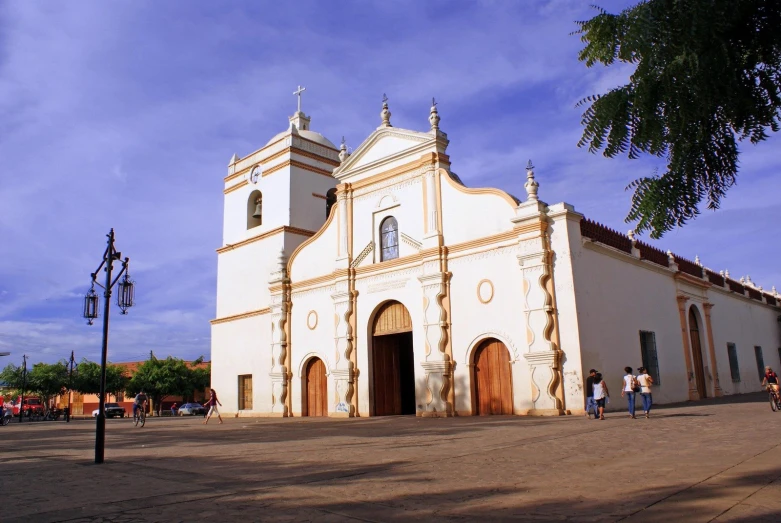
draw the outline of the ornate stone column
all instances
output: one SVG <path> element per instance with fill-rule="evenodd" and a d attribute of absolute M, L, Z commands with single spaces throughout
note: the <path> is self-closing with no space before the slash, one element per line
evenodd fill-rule
<path fill-rule="evenodd" d="M 677 298 L 683 345 L 688 385 L 688 395 L 690 400 L 700 400 L 699 393 L 697 389 L 693 371 L 689 334 L 687 326 L 686 305 L 689 298 L 678 294 Z"/>
<path fill-rule="evenodd" d="M 335 323 L 335 355 L 333 367 L 331 370 L 337 395 L 337 401 L 331 414 L 332 417 L 351 417 L 355 415 L 355 411 L 352 399 L 354 393 L 355 371 L 352 354 L 354 350 L 354 341 L 351 317 L 354 312 L 354 302 L 349 283 L 349 278 L 344 278 L 336 281 L 336 292 L 331 295 L 334 303 Z"/>
<path fill-rule="evenodd" d="M 286 326 L 288 319 L 289 298 L 288 294 L 289 290 L 286 265 L 287 260 L 283 248 L 280 252 L 276 269 L 270 276 L 269 281 L 271 288 L 270 302 L 271 330 L 271 345 L 272 367 L 269 373 L 271 384 L 272 394 L 269 412 L 273 416 L 285 417 L 290 415 L 287 404 L 289 375 L 287 365 L 288 341 L 286 331 Z"/>
<path fill-rule="evenodd" d="M 714 387 L 714 396 L 719 397 L 723 396 L 723 392 L 720 386 L 719 376 L 715 350 L 711 319 L 711 310 L 714 305 L 708 302 L 704 302 L 703 304 L 707 334 L 709 343 L 709 351 Z"/>
<path fill-rule="evenodd" d="M 336 262 L 336 269 L 345 269 L 349 267 L 350 260 L 349 243 L 349 211 L 348 207 L 349 187 L 345 185 L 339 187 L 337 195 L 338 215 L 338 231 L 339 235 L 338 242 L 338 256 Z"/>
<path fill-rule="evenodd" d="M 527 179 L 525 187 L 528 196 L 527 201 L 516 207 L 516 217 L 512 220 L 520 234 L 519 247 L 520 253 L 517 257 L 522 274 L 523 311 L 528 351 L 524 356 L 531 370 L 533 408 L 529 410 L 529 415 L 563 415 L 564 411 L 561 396 L 559 390 L 562 385 L 561 367 L 561 352 L 553 340 L 556 323 L 554 303 L 549 284 L 553 274 L 551 263 L 551 253 L 547 231 L 547 206 L 538 200 L 537 194 L 539 185 L 534 178 L 533 166 L 530 161 L 527 167 Z"/>
<path fill-rule="evenodd" d="M 436 271 L 418 278 L 422 285 L 423 297 L 425 348 L 425 361 L 421 362 L 425 375 L 425 382 L 427 389 L 425 408 L 421 415 L 427 417 L 442 417 L 453 416 L 454 410 L 450 396 L 450 390 L 452 386 L 452 363 L 446 349 L 449 332 L 449 326 L 446 308 L 442 305 L 447 293 L 447 285 L 450 274 L 439 271 L 439 260 L 424 263 L 424 275 L 426 267 Z"/>

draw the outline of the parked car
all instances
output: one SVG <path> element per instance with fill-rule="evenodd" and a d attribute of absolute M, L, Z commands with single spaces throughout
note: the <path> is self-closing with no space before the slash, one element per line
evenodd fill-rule
<path fill-rule="evenodd" d="M 43 415 L 44 410 L 44 406 L 39 397 L 29 396 L 24 398 L 24 406 L 21 408 L 21 397 L 18 397 L 13 407 L 13 416 L 19 416 L 20 407 L 26 417 L 31 414 L 38 415 Z"/>
<path fill-rule="evenodd" d="M 178 412 L 180 416 L 189 415 L 202 415 L 206 413 L 206 408 L 199 403 L 187 403 L 179 406 Z"/>
<path fill-rule="evenodd" d="M 105 409 L 106 417 L 109 418 L 117 417 L 118 416 L 124 418 L 126 414 L 125 409 L 117 403 L 105 403 Z M 100 409 L 95 409 L 92 413 L 92 417 L 97 417 Z"/>

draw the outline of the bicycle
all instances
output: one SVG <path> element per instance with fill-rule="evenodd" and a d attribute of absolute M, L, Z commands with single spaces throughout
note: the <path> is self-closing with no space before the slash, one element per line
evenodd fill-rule
<path fill-rule="evenodd" d="M 142 405 L 144 406 L 139 406 L 135 411 L 133 415 L 133 421 L 136 426 L 140 425 L 142 428 L 145 424 L 146 415 L 145 410 L 146 404 Z"/>
<path fill-rule="evenodd" d="M 773 412 L 777 412 L 777 411 L 781 410 L 781 398 L 775 391 L 772 387 L 768 387 L 770 405 Z"/>

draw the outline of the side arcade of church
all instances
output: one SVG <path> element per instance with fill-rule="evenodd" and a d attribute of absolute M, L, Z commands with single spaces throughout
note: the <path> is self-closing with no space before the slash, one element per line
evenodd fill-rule
<path fill-rule="evenodd" d="M 780 365 L 781 335 L 778 293 L 764 291 L 747 279 L 737 280 L 589 221 L 567 203 L 548 205 L 538 198 L 539 186 L 531 163 L 518 185 L 525 191 L 523 202 L 497 189 L 468 189 L 450 169 L 447 135 L 440 130 L 438 108 L 431 106 L 428 132 L 394 128 L 385 102 L 379 127 L 351 154 L 310 129 L 310 119 L 299 110 L 290 119 L 289 126 L 260 149 L 243 158 L 232 157 L 225 182 L 224 245 L 218 249 L 217 316 L 212 322 L 212 382 L 227 412 L 245 416 L 372 416 L 412 414 L 422 416 L 510 414 L 555 415 L 584 412 L 583 384 L 589 368 L 598 368 L 608 380 L 616 406 L 623 367 L 645 365 L 658 380 L 653 399 L 662 403 L 759 390 L 759 367 Z"/>

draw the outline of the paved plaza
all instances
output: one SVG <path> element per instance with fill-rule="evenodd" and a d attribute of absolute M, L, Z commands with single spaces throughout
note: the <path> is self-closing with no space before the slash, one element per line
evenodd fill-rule
<path fill-rule="evenodd" d="M 621 413 L 611 413 L 606 421 L 589 421 L 581 417 L 541 418 L 510 417 L 430 419 L 395 417 L 352 419 L 227 419 L 223 425 L 202 425 L 202 418 L 150 419 L 143 429 L 135 428 L 129 419 L 107 420 L 106 464 L 94 466 L 94 421 L 42 422 L 0 427 L 2 471 L 0 481 L 4 499 L 2 522 L 17 522 L 329 521 L 665 521 L 780 521 L 781 517 L 781 415 L 772 413 L 763 395 L 753 395 L 727 401 L 712 401 L 658 409 L 652 419 L 629 419 Z"/>

